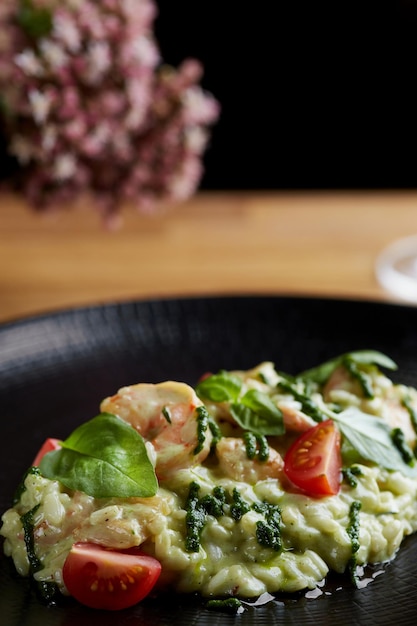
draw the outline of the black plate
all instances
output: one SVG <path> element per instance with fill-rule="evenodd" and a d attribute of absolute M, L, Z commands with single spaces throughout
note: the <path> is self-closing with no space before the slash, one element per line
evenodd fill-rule
<path fill-rule="evenodd" d="M 417 308 L 369 302 L 277 297 L 223 297 L 135 302 L 72 310 L 7 324 L 0 327 L 0 382 L 1 438 L 0 510 L 8 509 L 15 488 L 39 446 L 47 436 L 66 437 L 75 426 L 97 414 L 100 400 L 123 385 L 141 381 L 156 382 L 168 379 L 181 380 L 193 384 L 204 371 L 250 368 L 263 360 L 272 360 L 280 370 L 295 373 L 345 351 L 367 348 L 381 350 L 396 360 L 399 366 L 396 379 L 417 386 Z M 391 626 L 394 621 L 403 626 L 414 624 L 417 613 L 417 536 L 405 541 L 395 561 L 384 568 L 384 572 L 361 590 L 345 587 L 313 599 L 300 596 L 249 609 L 237 617 L 207 611 L 196 598 L 175 597 L 149 598 L 133 609 L 115 613 L 88 610 L 72 602 L 60 607 L 45 607 L 38 601 L 28 582 L 15 575 L 10 559 L 0 556 L 0 620 L 3 626 L 176 626 L 252 625 L 257 626 L 315 624 L 337 626 L 372 625 Z"/>

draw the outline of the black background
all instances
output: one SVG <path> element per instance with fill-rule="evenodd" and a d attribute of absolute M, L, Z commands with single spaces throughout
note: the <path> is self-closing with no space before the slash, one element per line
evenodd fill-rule
<path fill-rule="evenodd" d="M 414 187 L 417 183 L 417 100 L 415 92 L 417 72 L 417 0 L 388 1 L 343 1 L 257 0 L 245 3 L 232 0 L 158 0 L 159 17 L 156 23 L 156 33 L 164 59 L 175 65 L 188 56 L 198 57 L 205 66 L 204 87 L 215 95 L 222 105 L 222 116 L 213 133 L 211 146 L 206 155 L 206 172 L 202 186 L 209 188 L 333 188 Z"/>
<path fill-rule="evenodd" d="M 201 188 L 213 189 L 413 188 L 417 186 L 417 98 L 415 92 L 417 61 L 417 0 L 383 1 L 373 2 L 369 0 L 350 1 L 256 0 L 249 2 L 227 0 L 157 0 L 159 14 L 155 24 L 155 33 L 164 61 L 176 67 L 187 57 L 199 58 L 205 68 L 202 86 L 215 95 L 222 105 L 221 119 L 214 128 L 210 146 L 205 155 L 205 172 Z M 0 154 L 0 171 L 5 172 L 5 163 Z"/>

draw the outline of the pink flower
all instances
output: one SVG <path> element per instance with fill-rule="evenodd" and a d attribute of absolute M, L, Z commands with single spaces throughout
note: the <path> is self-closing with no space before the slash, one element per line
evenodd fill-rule
<path fill-rule="evenodd" d="M 219 117 L 219 106 L 215 98 L 201 88 L 202 67 L 197 61 L 187 60 L 177 70 L 162 63 L 153 31 L 156 8 L 154 0 L 29 0 L 33 9 L 41 11 L 44 32 L 39 33 L 16 19 L 21 0 L 0 0 L 0 91 L 5 108 L 2 121 L 5 130 L 9 153 L 17 158 L 20 165 L 17 178 L 9 181 L 10 185 L 22 191 L 37 209 L 52 208 L 75 199 L 79 193 L 89 192 L 96 201 L 99 212 L 114 224 L 124 202 L 133 201 L 141 211 L 154 212 L 161 203 L 182 201 L 193 194 L 199 185 L 203 171 L 202 156 L 210 136 L 210 128 Z"/>
<path fill-rule="evenodd" d="M 55 13 L 53 25 L 53 34 L 55 39 L 62 42 L 63 46 L 71 53 L 78 53 L 81 48 L 81 36 L 76 23 L 72 15 L 67 11 L 58 8 Z"/>

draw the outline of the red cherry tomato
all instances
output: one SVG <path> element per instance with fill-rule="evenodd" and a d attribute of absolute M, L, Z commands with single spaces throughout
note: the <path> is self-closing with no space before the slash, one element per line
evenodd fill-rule
<path fill-rule="evenodd" d="M 53 438 L 47 438 L 42 445 L 32 463 L 32 466 L 39 466 L 40 463 L 44 455 L 49 452 L 60 448 L 61 444 L 60 440 Z"/>
<path fill-rule="evenodd" d="M 319 423 L 301 435 L 288 450 L 284 459 L 284 472 L 289 480 L 308 495 L 316 497 L 338 494 L 340 486 L 340 476 L 342 465 L 340 446 L 340 433 L 331 419 Z"/>
<path fill-rule="evenodd" d="M 149 594 L 159 577 L 161 570 L 161 564 L 154 558 L 144 554 L 137 548 L 119 551 L 110 550 L 96 544 L 79 542 L 73 545 L 65 561 L 63 568 L 63 580 L 69 592 L 77 601 L 91 608 L 99 609 L 116 610 L 127 608 L 136 604 Z"/>

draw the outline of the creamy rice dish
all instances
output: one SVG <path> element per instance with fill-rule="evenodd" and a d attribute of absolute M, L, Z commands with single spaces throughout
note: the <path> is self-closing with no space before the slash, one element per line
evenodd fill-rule
<path fill-rule="evenodd" d="M 203 376 L 194 388 L 182 382 L 142 383 L 126 386 L 102 401 L 99 415 L 77 428 L 65 441 L 48 440 L 25 475 L 12 507 L 3 514 L 1 531 L 5 554 L 12 558 L 18 574 L 32 577 L 45 593 L 69 594 L 90 607 L 116 609 L 133 604 L 149 593 L 167 589 L 183 593 L 197 592 L 209 600 L 256 598 L 264 593 L 291 592 L 316 588 L 330 572 L 347 573 L 355 584 L 359 566 L 393 560 L 404 538 L 417 530 L 417 473 L 415 464 L 417 397 L 416 389 L 393 382 L 386 372 L 397 368 L 390 358 L 373 350 L 348 353 L 293 377 L 282 372 L 267 361 L 248 371 L 223 371 Z M 130 598 L 123 604 L 123 592 Z"/>

